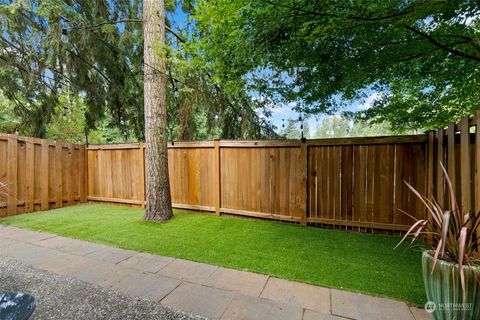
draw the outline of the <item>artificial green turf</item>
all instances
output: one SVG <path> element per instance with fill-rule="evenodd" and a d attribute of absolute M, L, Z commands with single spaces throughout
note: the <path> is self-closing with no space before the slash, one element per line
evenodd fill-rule
<path fill-rule="evenodd" d="M 86 204 L 39 213 L 21 215 L 1 219 L 0 223 L 49 232 L 60 235 L 102 243 L 124 248 L 198 261 L 232 268 L 246 270 L 323 286 L 345 289 L 375 295 L 396 298 L 417 305 L 422 305 L 426 302 L 421 271 L 421 255 L 418 248 L 407 250 L 403 248 L 392 250 L 400 238 L 396 236 L 364 234 L 323 229 L 270 221 L 240 219 L 232 217 L 218 217 L 210 215 L 176 210 L 174 219 L 165 223 L 158 223 L 141 221 L 143 210 L 128 207 Z"/>

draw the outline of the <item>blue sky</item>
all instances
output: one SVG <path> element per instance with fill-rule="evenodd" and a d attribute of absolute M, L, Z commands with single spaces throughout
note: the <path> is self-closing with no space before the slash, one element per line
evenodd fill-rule
<path fill-rule="evenodd" d="M 280 104 L 275 106 L 271 108 L 272 115 L 269 119 L 271 123 L 275 125 L 277 128 L 281 129 L 283 122 L 286 125 L 288 119 L 293 119 L 295 120 L 299 118 L 300 114 L 292 110 L 297 106 L 293 103 L 290 104 Z M 353 102 L 348 105 L 337 114 L 343 111 L 362 111 L 367 109 L 371 107 L 374 102 L 381 97 L 381 93 L 372 91 L 367 94 L 367 98 Z M 307 121 L 308 121 L 310 132 L 313 133 L 317 127 L 323 120 L 327 115 L 323 114 L 319 114 L 314 116 L 310 116 Z"/>

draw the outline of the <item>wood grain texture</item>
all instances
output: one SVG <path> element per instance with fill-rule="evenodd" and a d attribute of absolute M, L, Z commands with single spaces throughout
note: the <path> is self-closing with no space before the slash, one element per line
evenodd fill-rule
<path fill-rule="evenodd" d="M 462 120 L 460 124 L 451 124 L 446 132 L 442 128 L 435 134 L 420 136 L 395 137 L 315 140 L 304 143 L 297 141 L 224 141 L 176 142 L 168 147 L 168 162 L 172 202 L 176 208 L 198 210 L 268 219 L 333 226 L 363 231 L 373 229 L 404 231 L 413 221 L 401 211 L 407 212 L 417 218 L 424 218 L 425 209 L 408 188 L 405 181 L 424 194 L 435 192 L 440 199 L 445 191 L 443 175 L 439 166 L 440 160 L 445 164 L 455 183 L 462 208 L 480 210 L 480 148 L 479 115 L 474 119 Z M 141 207 L 145 205 L 145 157 L 143 143 L 84 146 L 0 134 L 0 180 L 12 180 L 16 186 L 7 199 L 0 202 L 0 215 L 30 212 L 86 201 L 123 204 Z"/>
<path fill-rule="evenodd" d="M 86 191 L 81 192 L 86 185 L 83 180 L 86 174 L 86 162 L 81 160 L 83 146 L 50 141 L 46 140 L 12 135 L 0 134 L 0 181 L 8 183 L 8 198 L 0 201 L 0 216 L 12 215 L 50 209 L 80 202 L 86 202 Z M 63 170 L 65 165 L 69 170 Z"/>

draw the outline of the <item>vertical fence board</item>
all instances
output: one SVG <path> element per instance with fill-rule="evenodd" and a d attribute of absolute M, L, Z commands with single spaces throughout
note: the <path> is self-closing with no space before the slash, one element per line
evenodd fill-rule
<path fill-rule="evenodd" d="M 7 201 L 8 208 L 7 215 L 15 215 L 17 211 L 17 187 L 18 189 L 17 180 L 17 154 L 18 150 L 17 143 L 17 137 L 10 135 L 8 135 L 7 156 L 7 172 L 8 194 L 8 203 Z"/>
<path fill-rule="evenodd" d="M 26 160 L 25 169 L 26 183 L 25 181 L 26 187 L 26 193 L 25 212 L 29 213 L 34 211 L 34 190 L 35 192 L 34 177 L 35 174 L 34 169 L 34 140 L 30 138 L 26 138 Z"/>
<path fill-rule="evenodd" d="M 475 133 L 475 155 L 476 153 L 475 160 L 476 158 L 475 166 L 476 170 L 475 183 L 475 188 L 476 192 L 475 203 L 476 203 L 475 210 L 476 213 L 480 213 L 480 110 L 478 110 L 476 114 L 476 118 L 475 125 L 476 128 Z M 480 231 L 480 226 L 479 229 Z"/>
<path fill-rule="evenodd" d="M 478 110 L 476 114 L 475 129 L 475 167 L 476 171 L 474 187 L 475 193 L 475 213 L 480 215 L 480 110 Z M 480 225 L 477 229 L 477 234 L 480 234 Z"/>
<path fill-rule="evenodd" d="M 40 180 L 41 192 L 41 210 L 49 210 L 49 174 L 57 176 L 50 170 L 51 166 L 49 166 L 49 145 L 47 140 L 41 140 L 41 169 L 40 176 L 41 182 Z"/>
<path fill-rule="evenodd" d="M 214 166 L 213 170 L 214 174 L 214 191 L 213 189 L 215 196 L 215 213 L 220 216 L 221 200 L 221 157 L 219 144 L 219 140 L 215 140 L 214 143 Z"/>
<path fill-rule="evenodd" d="M 300 149 L 300 157 L 299 161 L 292 160 L 288 163 L 298 164 L 299 169 L 299 187 L 297 184 L 293 184 L 292 189 L 300 188 L 297 191 L 298 198 L 295 200 L 298 205 L 295 208 L 301 216 L 301 221 L 302 225 L 307 225 L 307 174 L 307 165 L 308 153 L 307 147 L 305 142 L 302 142 Z M 290 180 L 294 179 L 293 173 L 291 173 Z"/>
<path fill-rule="evenodd" d="M 470 164 L 471 166 L 470 155 L 470 142 L 469 123 L 469 119 L 465 117 L 461 120 L 460 125 L 461 142 L 460 143 L 460 152 L 461 190 L 461 207 L 462 214 L 471 213 L 471 171 Z"/>
<path fill-rule="evenodd" d="M 447 136 L 448 134 L 448 138 L 447 146 L 448 144 L 447 155 L 447 171 L 453 186 L 456 186 L 456 182 L 455 149 L 455 124 L 453 123 L 448 126 L 448 130 Z"/>
<path fill-rule="evenodd" d="M 77 186 L 79 194 L 79 201 L 80 203 L 84 203 L 86 202 L 88 181 L 87 180 L 89 175 L 88 170 L 87 161 L 87 157 L 85 145 L 81 145 L 80 147 L 79 145 L 79 173 L 78 186 Z"/>
<path fill-rule="evenodd" d="M 439 203 L 443 206 L 445 205 L 444 189 L 444 185 L 445 181 L 443 171 L 440 165 L 440 163 L 445 166 L 446 165 L 444 157 L 444 149 L 443 145 L 444 141 L 444 130 L 439 128 L 437 136 L 437 159 L 436 163 L 431 165 L 437 168 L 436 194 L 435 194 Z"/>

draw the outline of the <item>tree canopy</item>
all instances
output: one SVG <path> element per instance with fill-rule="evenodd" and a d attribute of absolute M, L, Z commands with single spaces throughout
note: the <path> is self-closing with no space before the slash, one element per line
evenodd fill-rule
<path fill-rule="evenodd" d="M 438 128 L 478 109 L 480 70 L 479 1 L 469 0 L 348 1 L 344 0 L 314 1 L 296 0 L 166 0 L 167 100 L 169 132 L 172 139 L 239 138 L 277 138 L 282 130 L 273 126 L 269 118 L 273 106 L 280 104 L 291 105 L 304 116 L 356 111 L 347 106 L 372 94 L 377 97 L 371 107 L 353 114 L 362 123 L 388 123 L 388 127 L 396 132 Z M 88 134 L 91 141 L 111 141 L 144 139 L 143 88 L 143 55 L 142 0 L 0 0 L 0 88 L 4 97 L 0 104 L 2 129 L 40 137 L 59 136 L 52 127 L 60 128 L 66 114 L 85 118 L 69 128 L 82 131 L 64 137 L 75 140 Z M 185 23 L 176 23 L 180 11 L 185 17 Z"/>
<path fill-rule="evenodd" d="M 388 121 L 396 131 L 411 128 L 437 128 L 478 108 L 480 71 L 480 28 L 479 16 L 480 2 L 471 0 L 432 0 L 386 1 L 368 0 L 359 1 L 257 0 L 200 0 L 195 17 L 202 34 L 200 41 L 205 60 L 228 79 L 243 78 L 246 84 L 273 99 L 288 101 L 299 101 L 297 111 L 308 113 L 334 113 L 351 101 L 365 97 L 366 92 L 383 92 L 371 108 L 356 115 L 368 119 Z"/>
<path fill-rule="evenodd" d="M 131 135 L 143 140 L 144 117 L 143 112 L 143 59 L 142 2 L 138 0 L 99 1 L 87 0 L 78 1 L 62 0 L 1 0 L 0 5 L 0 20 L 2 33 L 0 37 L 0 88 L 8 99 L 15 104 L 15 113 L 22 122 L 21 130 L 37 137 L 46 137 L 48 124 L 60 113 L 68 112 L 69 105 L 59 99 L 67 93 L 76 99 L 80 97 L 85 106 L 85 125 L 87 131 L 100 127 L 107 121 L 117 126 L 125 139 Z M 174 21 L 167 19 L 167 27 L 170 32 L 167 38 L 168 56 L 167 67 L 168 84 L 167 93 L 169 125 L 172 138 L 189 139 L 212 137 L 268 137 L 275 134 L 270 124 L 258 117 L 254 110 L 258 107 L 259 102 L 252 101 L 242 86 L 221 87 L 218 76 L 214 78 L 210 69 L 193 62 L 194 55 L 178 39 L 189 39 L 189 30 L 176 29 Z M 172 13 L 180 2 L 171 0 L 166 2 L 166 11 Z M 187 13 L 191 9 L 188 3 L 183 3 L 183 8 Z"/>

